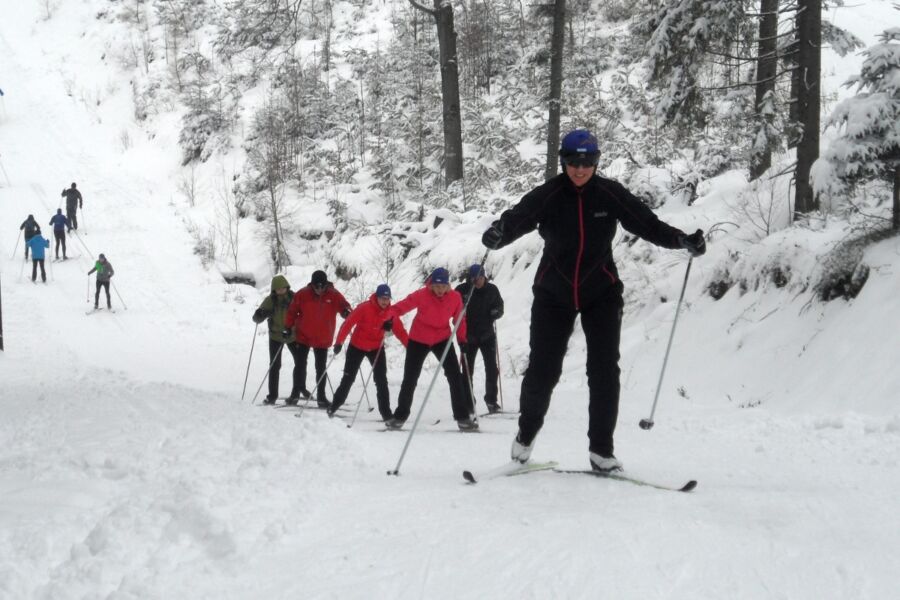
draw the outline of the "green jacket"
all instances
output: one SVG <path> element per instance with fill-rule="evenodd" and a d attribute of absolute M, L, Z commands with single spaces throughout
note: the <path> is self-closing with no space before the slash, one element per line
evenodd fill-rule
<path fill-rule="evenodd" d="M 289 284 L 283 275 L 277 275 L 272 279 L 271 292 L 262 302 L 254 313 L 252 318 L 255 323 L 261 323 L 267 319 L 269 330 L 269 336 L 271 340 L 283 343 L 291 343 L 295 341 L 293 332 L 288 338 L 282 335 L 285 325 L 285 315 L 295 292 L 290 290 Z M 282 287 L 288 288 L 288 292 L 281 297 L 274 291 Z"/>

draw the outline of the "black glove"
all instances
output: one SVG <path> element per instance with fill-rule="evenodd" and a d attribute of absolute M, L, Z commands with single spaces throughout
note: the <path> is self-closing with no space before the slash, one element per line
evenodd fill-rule
<path fill-rule="evenodd" d="M 261 323 L 271 316 L 271 312 L 263 309 L 257 309 L 252 316 L 252 320 L 257 324 Z"/>
<path fill-rule="evenodd" d="M 498 319 L 503 316 L 503 311 L 500 307 L 495 307 L 490 309 L 489 314 L 490 318 L 493 319 Z"/>
<path fill-rule="evenodd" d="M 502 224 L 498 221 L 483 233 L 482 240 L 482 244 L 486 247 L 492 250 L 498 248 L 503 238 Z"/>
<path fill-rule="evenodd" d="M 382 326 L 382 329 L 387 332 L 391 332 L 393 327 L 393 321 L 394 320 L 390 319 L 384 322 Z"/>
<path fill-rule="evenodd" d="M 697 257 L 703 255 L 706 250 L 706 245 L 702 230 L 698 229 L 695 233 L 688 235 L 683 234 L 679 236 L 678 241 L 682 248 L 686 249 L 692 257 Z"/>
<path fill-rule="evenodd" d="M 333 348 L 333 353 L 336 355 L 340 353 L 342 349 L 342 344 L 338 343 L 339 344 L 335 344 Z"/>
<path fill-rule="evenodd" d="M 290 338 L 292 334 L 292 330 L 289 328 L 284 328 L 281 333 L 284 338 Z"/>
<path fill-rule="evenodd" d="M 350 315 L 351 311 L 349 308 L 344 308 L 346 309 L 342 310 L 340 314 L 343 319 L 345 319 Z"/>

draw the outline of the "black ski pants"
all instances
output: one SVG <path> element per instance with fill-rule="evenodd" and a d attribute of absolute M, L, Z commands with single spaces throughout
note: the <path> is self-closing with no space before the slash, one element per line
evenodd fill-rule
<path fill-rule="evenodd" d="M 108 280 L 102 281 L 98 279 L 96 282 L 95 300 L 94 307 L 98 307 L 99 300 L 101 288 L 105 288 L 105 294 L 108 308 L 111 308 L 110 287 L 110 281 Z"/>
<path fill-rule="evenodd" d="M 33 282 L 36 281 L 37 275 L 38 265 L 40 268 L 42 281 L 46 282 L 46 275 L 44 263 L 44 259 L 33 259 L 32 280 Z"/>
<path fill-rule="evenodd" d="M 59 253 L 60 245 L 62 245 L 63 257 L 66 258 L 66 234 L 64 229 L 54 229 L 55 247 L 55 257 L 59 260 Z"/>
<path fill-rule="evenodd" d="M 448 340 L 444 340 L 432 345 L 422 343 L 409 339 L 407 347 L 403 378 L 398 398 L 398 406 L 394 414 L 394 418 L 403 421 L 407 420 L 410 414 L 412 401 L 417 384 L 425 359 L 430 352 L 440 359 Z M 443 364 L 444 374 L 450 389 L 451 403 L 453 418 L 457 421 L 470 418 L 473 408 L 471 400 L 467 392 L 467 384 L 460 371 L 459 363 L 452 343 Z"/>
<path fill-rule="evenodd" d="M 387 420 L 393 417 L 390 405 L 390 397 L 386 373 L 386 360 L 384 354 L 383 347 L 375 350 L 365 351 L 349 344 L 346 353 L 343 375 L 339 385 L 335 392 L 332 405 L 335 409 L 344 404 L 362 363 L 363 358 L 367 358 L 372 368 L 372 376 L 375 384 L 378 408 L 382 419 Z"/>
<path fill-rule="evenodd" d="M 535 295 L 531 314 L 529 363 L 522 382 L 520 405 L 519 431 L 523 442 L 530 444 L 542 427 L 553 389 L 561 376 L 563 361 L 578 312 L 587 343 L 586 361 L 589 392 L 589 424 L 588 437 L 591 451 L 606 456 L 612 456 L 614 449 L 613 436 L 616 425 L 619 400 L 619 345 L 623 302 L 620 293 L 614 287 L 608 294 L 578 311 L 573 307 L 560 304 L 538 289 Z"/>
<path fill-rule="evenodd" d="M 28 260 L 30 251 L 30 246 L 28 243 L 32 237 L 36 234 L 26 235 L 28 234 L 24 235 L 24 239 L 25 245 L 24 243 L 25 251 L 25 259 Z"/>
<path fill-rule="evenodd" d="M 70 208 L 68 206 L 66 212 L 70 225 L 70 229 L 78 229 L 77 214 L 77 207 Z"/>
<path fill-rule="evenodd" d="M 487 405 L 497 404 L 499 371 L 497 361 L 497 353 L 496 338 L 485 339 L 476 344 L 468 343 L 466 347 L 466 361 L 464 366 L 468 380 L 468 385 L 472 386 L 476 355 L 481 352 L 485 370 L 485 391 L 484 400 Z"/>
<path fill-rule="evenodd" d="M 327 377 L 324 376 L 327 364 L 327 358 L 328 348 L 312 348 L 314 356 L 314 361 L 317 385 L 316 396 L 318 402 L 327 402 L 326 391 Z M 310 347 L 303 344 L 297 343 L 298 352 L 295 357 L 296 363 L 299 367 L 299 385 L 298 392 L 306 390 L 306 375 L 308 358 Z"/>
<path fill-rule="evenodd" d="M 269 338 L 269 357 L 271 366 L 268 377 L 268 400 L 276 400 L 278 397 L 280 373 L 284 342 L 273 340 Z M 304 388 L 304 377 L 300 377 L 301 373 L 300 366 L 299 351 L 296 343 L 288 343 L 287 347 L 292 356 L 294 363 L 291 393 L 291 397 L 297 397 Z M 302 373 L 305 376 L 305 361 Z"/>

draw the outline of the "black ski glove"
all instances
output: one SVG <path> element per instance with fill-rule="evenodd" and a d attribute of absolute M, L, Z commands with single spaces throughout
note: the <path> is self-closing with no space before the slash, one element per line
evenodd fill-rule
<path fill-rule="evenodd" d="M 489 314 L 490 318 L 495 320 L 501 318 L 503 315 L 503 311 L 500 307 L 495 307 L 490 309 Z"/>
<path fill-rule="evenodd" d="M 336 355 L 340 353 L 342 349 L 342 344 L 338 343 L 339 344 L 335 344 L 333 348 L 333 353 Z"/>
<path fill-rule="evenodd" d="M 257 324 L 261 323 L 271 316 L 272 313 L 263 309 L 257 309 L 254 313 L 252 317 L 253 322 L 257 323 Z"/>
<path fill-rule="evenodd" d="M 678 241 L 682 248 L 686 249 L 692 257 L 697 257 L 703 255 L 707 251 L 702 229 L 698 229 L 695 233 L 688 235 L 683 234 L 679 236 Z"/>
<path fill-rule="evenodd" d="M 345 319 L 350 315 L 351 311 L 349 308 L 345 308 L 340 314 L 343 319 Z"/>
<path fill-rule="evenodd" d="M 289 338 L 292 334 L 292 330 L 289 328 L 284 328 L 281 333 L 284 338 Z"/>
<path fill-rule="evenodd" d="M 492 250 L 497 249 L 502 241 L 503 237 L 502 225 L 500 221 L 496 221 L 492 226 L 483 233 L 482 240 L 482 244 L 486 247 Z"/>
<path fill-rule="evenodd" d="M 394 320 L 390 319 L 384 322 L 382 326 L 382 329 L 387 332 L 391 332 L 393 327 L 393 321 Z"/>

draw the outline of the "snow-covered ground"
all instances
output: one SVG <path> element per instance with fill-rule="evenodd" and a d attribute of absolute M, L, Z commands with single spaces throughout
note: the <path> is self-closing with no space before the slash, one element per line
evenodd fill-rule
<path fill-rule="evenodd" d="M 574 475 L 538 473 L 471 486 L 462 483 L 461 469 L 485 470 L 505 461 L 517 423 L 504 417 L 484 418 L 478 436 L 455 433 L 444 383 L 440 379 L 397 478 L 385 474 L 397 464 L 407 433 L 386 433 L 365 409 L 352 429 L 315 411 L 292 413 L 249 405 L 267 365 L 264 332 L 256 338 L 246 400 L 240 395 L 254 332 L 249 317 L 264 292 L 238 291 L 201 266 L 173 198 L 178 157 L 173 132 L 148 141 L 131 122 L 130 92 L 113 69 L 94 61 L 105 49 L 85 7 L 67 3 L 47 22 L 36 4 L 17 4 L 0 18 L 0 159 L 10 180 L 0 179 L 0 260 L 5 350 L 0 360 L 0 598 L 855 598 L 883 599 L 897 597 L 900 525 L 895 509 L 900 489 L 900 384 L 895 316 L 899 311 L 900 240 L 886 240 L 867 252 L 872 274 L 858 299 L 823 304 L 806 295 L 772 287 L 712 300 L 703 289 L 730 242 L 722 238 L 694 265 L 653 430 L 644 432 L 636 425 L 649 411 L 687 259 L 675 252 L 645 273 L 648 301 L 626 316 L 621 360 L 623 392 L 616 451 L 630 473 L 664 483 L 700 482 L 692 494 L 677 494 Z M 567 469 L 587 466 L 584 343 L 576 332 L 534 459 L 556 459 Z M 70 261 L 48 264 L 49 282 L 32 284 L 15 234 L 29 212 L 43 225 L 60 204 L 59 192 L 75 180 L 86 198 L 78 236 L 70 239 Z M 500 261 L 494 269 L 509 306 L 500 324 L 506 409 L 516 410 L 520 363 L 527 341 L 529 272 L 505 271 Z M 116 268 L 115 312 L 87 315 L 87 272 L 101 251 Z M 666 219 L 685 228 L 717 209 L 701 200 L 691 213 L 679 206 L 662 211 Z M 392 394 L 399 388 L 402 347 L 390 342 Z M 431 363 L 419 383 L 416 411 L 435 367 Z M 298 268 L 289 274 L 297 287 L 310 272 Z M 343 362 L 340 356 L 330 371 L 336 380 Z M 359 385 L 350 394 L 351 409 L 359 397 Z M 126 148 L 121 131 L 133 131 Z"/>

